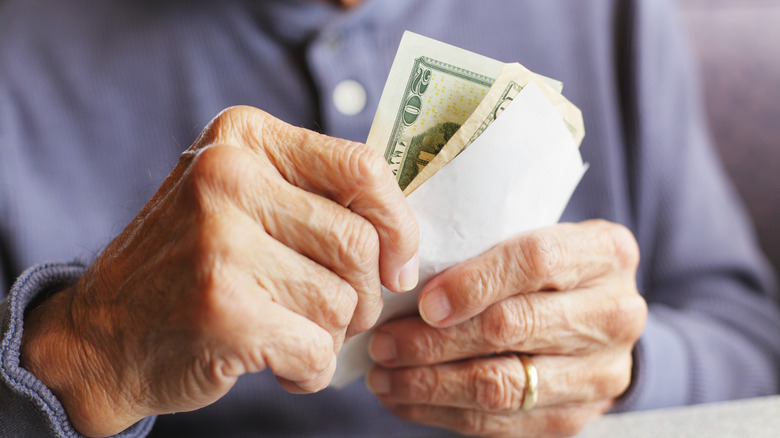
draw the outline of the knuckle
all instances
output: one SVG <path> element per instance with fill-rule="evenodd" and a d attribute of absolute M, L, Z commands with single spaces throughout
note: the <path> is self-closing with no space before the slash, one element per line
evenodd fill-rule
<path fill-rule="evenodd" d="M 541 282 L 548 283 L 553 280 L 563 267 L 563 250 L 564 246 L 558 237 L 553 234 L 548 232 L 540 231 L 526 237 L 522 246 L 519 263 L 527 280 L 533 283 Z"/>
<path fill-rule="evenodd" d="M 380 249 L 378 233 L 374 227 L 366 220 L 356 218 L 353 220 L 342 222 L 341 227 L 346 229 L 340 233 L 344 237 L 340 240 L 341 244 L 339 248 L 339 259 L 345 262 L 351 269 L 355 269 L 362 273 L 367 273 L 376 268 Z"/>
<path fill-rule="evenodd" d="M 321 301 L 328 314 L 327 317 L 331 322 L 332 326 L 338 330 L 342 330 L 350 324 L 355 309 L 357 305 L 358 299 L 356 292 L 352 288 L 345 286 L 331 286 L 332 290 L 327 294 L 327 298 Z"/>
<path fill-rule="evenodd" d="M 234 182 L 241 180 L 246 165 L 242 158 L 240 150 L 230 146 L 217 145 L 201 149 L 187 171 L 183 184 L 185 194 L 195 207 L 207 212 L 215 207 L 215 203 L 224 198 L 224 193 L 230 193 L 243 186 Z"/>
<path fill-rule="evenodd" d="M 635 293 L 633 294 L 624 294 L 616 295 L 611 301 L 610 306 L 603 306 L 606 311 L 605 319 L 606 323 L 605 330 L 608 337 L 623 343 L 629 343 L 633 344 L 639 337 L 643 331 L 648 311 L 646 301 L 639 295 Z"/>
<path fill-rule="evenodd" d="M 224 158 L 228 147 L 224 146 L 212 146 L 200 150 L 192 164 L 189 171 L 189 176 L 193 184 L 200 183 L 204 181 L 210 181 L 216 178 L 222 174 L 221 169 L 224 163 Z"/>
<path fill-rule="evenodd" d="M 361 307 L 360 311 L 355 313 L 348 327 L 348 330 L 346 336 L 350 338 L 355 335 L 362 333 L 372 328 L 376 323 L 381 315 L 382 305 L 381 297 L 372 301 L 369 305 Z M 375 300 L 377 304 L 373 304 Z"/>
<path fill-rule="evenodd" d="M 338 243 L 334 256 L 340 266 L 336 271 L 351 287 L 349 296 L 352 301 L 348 303 L 342 302 L 342 304 L 350 304 L 352 311 L 356 309 L 360 300 L 360 314 L 351 322 L 353 331 L 361 332 L 371 327 L 378 318 L 382 308 L 381 293 L 378 271 L 379 245 L 378 233 L 370 223 L 361 218 L 353 217 L 347 220 L 335 219 L 330 232 Z"/>
<path fill-rule="evenodd" d="M 331 364 L 334 359 L 333 345 L 333 341 L 332 337 L 323 331 L 320 331 L 318 336 L 313 336 L 307 339 L 305 343 L 305 348 L 298 348 L 297 350 L 301 356 L 299 360 L 304 367 L 303 380 L 315 380 L 331 367 Z"/>
<path fill-rule="evenodd" d="M 347 335 L 350 337 L 370 329 L 375 325 L 381 315 L 383 304 L 381 296 L 381 289 L 377 288 L 377 294 L 359 298 L 355 293 L 355 312 L 349 324 Z"/>
<path fill-rule="evenodd" d="M 498 267 L 492 267 L 486 268 L 480 264 L 470 264 L 460 273 L 460 280 L 458 283 L 468 288 L 468 293 L 451 294 L 452 299 L 463 301 L 464 310 L 470 310 L 470 307 L 490 304 L 494 292 L 500 283 L 499 272 L 504 271 Z"/>
<path fill-rule="evenodd" d="M 406 384 L 409 399 L 417 403 L 427 403 L 434 399 L 439 387 L 439 381 L 438 376 L 435 371 L 430 368 L 424 367 L 408 368 L 404 373 L 404 378 L 403 380 Z"/>
<path fill-rule="evenodd" d="M 225 220 L 217 217 L 210 217 L 200 220 L 188 233 L 187 244 L 173 250 L 175 259 L 181 264 L 175 268 L 192 274 L 191 279 L 194 293 L 186 295 L 191 301 L 187 304 L 192 310 L 191 318 L 198 319 L 201 326 L 216 333 L 226 327 L 235 316 L 236 311 L 240 311 L 242 302 L 247 299 L 236 282 L 238 277 L 229 260 L 235 248 L 234 244 L 236 240 L 235 231 Z M 167 290 L 170 285 L 157 285 L 160 290 Z"/>
<path fill-rule="evenodd" d="M 257 109 L 245 106 L 232 106 L 222 110 L 208 123 L 202 132 L 195 144 L 201 147 L 215 143 L 224 141 L 228 139 L 232 139 L 232 135 L 237 127 L 244 126 L 249 117 L 253 114 L 265 115 L 265 113 Z"/>
<path fill-rule="evenodd" d="M 604 364 L 597 368 L 590 378 L 587 388 L 586 397 L 589 402 L 600 400 L 611 400 L 616 398 L 627 389 L 631 379 L 631 355 L 627 354 L 619 358 L 612 356 L 606 358 L 606 361 L 599 361 Z"/>
<path fill-rule="evenodd" d="M 233 363 L 227 362 L 223 364 L 223 370 L 229 366 L 233 370 L 232 375 L 239 375 L 248 372 L 252 373 L 264 370 L 268 365 L 267 357 L 263 348 L 258 346 L 257 348 L 252 348 L 246 353 L 246 357 L 242 357 L 237 361 L 233 358 Z M 227 375 L 227 371 L 222 371 L 226 373 Z"/>
<path fill-rule="evenodd" d="M 347 175 L 353 179 L 358 186 L 370 190 L 375 189 L 386 181 L 388 171 L 387 164 L 381 156 L 368 146 L 354 142 L 344 142 L 340 140 L 344 157 L 341 157 L 341 162 Z"/>
<path fill-rule="evenodd" d="M 487 411 L 513 411 L 520 408 L 522 395 L 524 390 L 523 385 L 518 378 L 508 371 L 503 364 L 495 363 L 477 368 L 474 372 L 472 379 L 474 387 L 475 401 L 480 408 Z"/>
<path fill-rule="evenodd" d="M 482 336 L 485 343 L 493 349 L 495 353 L 501 352 L 514 345 L 522 344 L 532 338 L 536 326 L 533 308 L 525 295 L 519 295 L 489 307 L 481 316 L 482 330 Z"/>
<path fill-rule="evenodd" d="M 332 334 L 340 333 L 350 324 L 358 300 L 356 292 L 339 279 L 333 279 L 333 281 L 321 281 L 316 283 L 308 281 L 301 286 L 314 291 L 314 294 L 294 294 L 290 298 L 296 301 L 295 307 L 312 320 Z"/>
<path fill-rule="evenodd" d="M 625 226 L 618 224 L 604 221 L 611 240 L 611 244 L 616 255 L 615 260 L 623 267 L 627 269 L 635 270 L 639 263 L 640 253 L 638 244 L 632 232 Z"/>
<path fill-rule="evenodd" d="M 219 112 L 215 117 L 212 122 L 214 126 L 210 126 L 210 128 L 219 129 L 226 127 L 230 128 L 245 118 L 247 113 L 247 107 L 239 106 L 230 106 Z"/>
<path fill-rule="evenodd" d="M 435 363 L 442 355 L 442 351 L 443 347 L 438 335 L 434 334 L 436 329 L 427 329 L 416 332 L 412 335 L 408 341 L 407 347 L 407 351 L 411 358 L 416 362 L 426 364 Z"/>
<path fill-rule="evenodd" d="M 316 378 L 329 369 L 333 360 L 333 343 L 331 338 L 327 338 L 329 342 L 323 342 L 319 344 L 319 348 L 312 349 L 310 361 L 312 378 Z"/>
<path fill-rule="evenodd" d="M 419 225 L 411 210 L 407 204 L 396 205 L 397 201 L 392 197 L 400 194 L 400 190 L 390 171 L 387 163 L 382 155 L 366 145 L 342 140 L 330 139 L 331 149 L 335 155 L 333 159 L 340 165 L 340 172 L 344 180 L 351 181 L 353 189 L 335 195 L 336 201 L 342 205 L 349 207 L 355 199 L 361 198 L 377 202 L 384 214 L 372 217 L 371 222 L 381 231 L 384 242 L 390 244 L 394 253 L 405 254 L 410 257 L 419 245 L 420 236 Z M 394 208 L 388 208 L 389 200 L 393 202 Z"/>
<path fill-rule="evenodd" d="M 255 126 L 259 127 L 263 127 L 266 122 L 276 120 L 266 112 L 254 107 L 243 105 L 236 105 L 225 108 L 217 115 L 214 120 L 217 124 L 217 128 L 224 132 L 233 132 L 237 129 L 241 131 L 251 123 Z"/>

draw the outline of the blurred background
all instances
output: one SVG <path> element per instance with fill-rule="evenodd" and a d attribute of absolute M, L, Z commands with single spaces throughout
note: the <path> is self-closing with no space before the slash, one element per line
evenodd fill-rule
<path fill-rule="evenodd" d="M 780 0 L 678 0 L 688 25 L 694 48 L 698 56 L 710 124 L 716 143 L 728 172 L 751 213 L 759 235 L 760 244 L 774 265 L 776 272 L 780 273 Z"/>

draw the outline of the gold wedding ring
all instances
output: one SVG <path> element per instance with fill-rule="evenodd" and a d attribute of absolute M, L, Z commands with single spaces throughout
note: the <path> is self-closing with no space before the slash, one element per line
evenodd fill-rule
<path fill-rule="evenodd" d="M 523 366 L 526 378 L 525 391 L 522 406 L 522 410 L 530 410 L 536 405 L 538 397 L 538 374 L 537 369 L 531 360 L 530 356 L 521 355 L 520 360 Z"/>

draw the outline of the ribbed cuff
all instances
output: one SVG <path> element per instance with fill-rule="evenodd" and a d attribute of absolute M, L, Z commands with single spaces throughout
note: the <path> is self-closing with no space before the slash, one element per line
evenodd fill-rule
<path fill-rule="evenodd" d="M 46 422 L 53 437 L 83 437 L 72 426 L 62 405 L 53 393 L 31 373 L 20 366 L 20 350 L 25 312 L 32 302 L 49 294 L 58 292 L 76 283 L 85 270 L 83 265 L 76 263 L 48 263 L 35 266 L 27 270 L 18 278 L 5 302 L 0 305 L 0 318 L 2 322 L 2 341 L 0 345 L 0 383 L 11 390 L 3 392 L 18 395 L 14 400 L 3 400 L 4 404 L 10 402 L 32 404 L 37 411 L 37 420 L 32 420 L 27 417 L 16 419 L 3 418 L 3 422 L 12 421 L 27 422 L 31 421 Z M 140 421 L 114 437 L 121 438 L 140 438 L 149 434 L 156 417 L 150 417 Z M 18 425 L 18 430 L 33 429 L 41 429 L 40 425 Z M 19 408 L 24 412 L 31 409 Z"/>

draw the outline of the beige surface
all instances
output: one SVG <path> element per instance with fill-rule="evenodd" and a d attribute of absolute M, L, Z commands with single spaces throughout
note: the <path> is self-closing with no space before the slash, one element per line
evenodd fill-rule
<path fill-rule="evenodd" d="M 578 437 L 583 438 L 624 437 L 640 438 L 703 437 L 775 438 L 780 437 L 780 396 L 769 397 L 679 408 L 609 415 L 589 425 Z"/>

